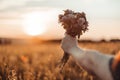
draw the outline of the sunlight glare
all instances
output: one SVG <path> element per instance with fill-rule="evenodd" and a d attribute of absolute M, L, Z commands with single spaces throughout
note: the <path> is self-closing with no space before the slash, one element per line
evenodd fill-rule
<path fill-rule="evenodd" d="M 28 13 L 24 15 L 23 20 L 23 24 L 24 32 L 29 35 L 34 36 L 43 34 L 46 30 L 46 26 L 47 20 L 46 14 L 43 12 L 30 12 L 32 13 Z"/>

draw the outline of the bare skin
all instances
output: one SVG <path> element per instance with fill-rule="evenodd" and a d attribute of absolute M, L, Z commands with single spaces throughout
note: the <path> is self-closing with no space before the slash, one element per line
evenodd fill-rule
<path fill-rule="evenodd" d="M 115 57 L 111 55 L 106 55 L 94 50 L 87 50 L 83 49 L 78 46 L 78 42 L 77 39 L 70 36 L 66 34 L 62 41 L 61 46 L 63 50 L 71 55 L 79 64 L 81 66 L 87 71 L 91 73 L 96 75 L 96 76 L 100 78 L 100 80 L 113 80 L 111 73 L 109 69 L 109 59 L 110 61 L 111 57 Z"/>

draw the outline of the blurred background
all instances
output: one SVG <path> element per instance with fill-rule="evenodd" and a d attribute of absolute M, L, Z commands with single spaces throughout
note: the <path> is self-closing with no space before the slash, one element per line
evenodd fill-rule
<path fill-rule="evenodd" d="M 72 0 L 68 1 L 60 0 L 0 0 L 0 37 L 5 38 L 17 38 L 21 39 L 25 38 L 25 39 L 34 37 L 39 38 L 45 40 L 61 39 L 64 35 L 64 31 L 65 32 L 58 22 L 58 15 L 64 12 L 63 11 L 63 10 L 68 9 L 75 10 L 73 11 L 85 12 L 89 23 L 89 29 L 85 34 L 81 36 L 81 39 L 102 40 L 101 39 L 109 40 L 112 39 L 120 39 L 120 1 L 118 0 L 78 0 L 76 1 Z"/>

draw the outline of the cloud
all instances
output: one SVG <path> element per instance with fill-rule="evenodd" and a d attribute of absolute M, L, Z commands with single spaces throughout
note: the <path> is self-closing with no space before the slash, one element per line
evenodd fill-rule
<path fill-rule="evenodd" d="M 63 8 L 68 8 L 73 9 L 77 6 L 81 5 L 82 3 L 82 1 L 78 0 L 80 1 L 69 0 L 71 1 L 59 0 L 4 0 L 0 1 L 0 11 L 6 11 L 17 10 L 25 8 L 34 7 L 48 7 Z"/>
<path fill-rule="evenodd" d="M 21 6 L 25 4 L 26 1 L 29 1 L 27 0 L 3 0 L 2 2 L 1 0 L 0 7 L 0 11 L 3 11 L 8 10 L 13 8 L 13 9 Z"/>
<path fill-rule="evenodd" d="M 44 0 L 3 0 L 1 1 L 0 2 L 0 11 L 7 11 L 12 10 L 16 10 L 20 8 L 26 7 L 26 4 L 32 1 L 35 2 L 40 2 Z"/>
<path fill-rule="evenodd" d="M 52 8 L 59 8 L 63 10 L 64 9 L 71 9 L 77 11 L 83 11 L 90 15 L 90 16 L 97 17 L 95 16 L 100 17 L 114 17 L 115 15 L 116 19 L 118 16 L 120 19 L 120 12 L 119 7 L 120 9 L 120 3 L 119 3 L 120 1 L 108 0 L 77 0 L 79 1 L 72 0 L 66 1 L 68 0 L 4 0 L 0 1 L 0 12 L 8 11 L 8 12 L 13 10 L 15 11 L 22 10 L 22 11 L 27 9 L 31 9 L 35 8 L 34 9 L 42 7 L 41 8 L 47 7 Z"/>

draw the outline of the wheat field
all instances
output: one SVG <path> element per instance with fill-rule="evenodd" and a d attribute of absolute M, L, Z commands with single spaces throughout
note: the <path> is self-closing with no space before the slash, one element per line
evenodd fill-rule
<path fill-rule="evenodd" d="M 16 44 L 4 45 L 0 45 L 0 80 L 97 80 L 97 77 L 89 75 L 86 71 L 76 64 L 75 60 L 71 57 L 70 58 L 61 72 L 59 68 L 58 69 L 58 64 L 63 55 L 63 52 L 61 48 L 60 47 L 60 42 L 51 42 L 47 43 L 33 44 L 20 45 Z M 79 44 L 82 48 L 93 49 L 97 50 L 103 53 L 115 55 L 120 48 L 120 42 L 83 42 L 85 43 L 80 42 Z"/>

